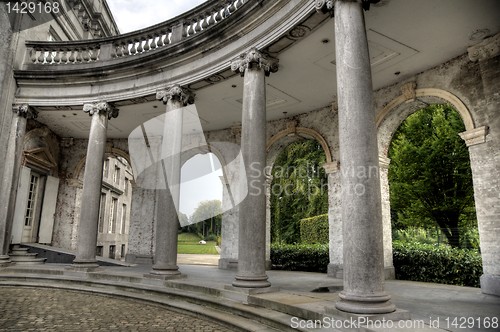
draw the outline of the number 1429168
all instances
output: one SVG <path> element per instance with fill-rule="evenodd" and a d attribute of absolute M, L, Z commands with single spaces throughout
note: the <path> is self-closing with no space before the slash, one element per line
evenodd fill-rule
<path fill-rule="evenodd" d="M 49 1 L 45 2 L 39 1 L 7 1 L 7 13 L 25 14 L 44 13 L 50 14 L 51 13 L 58 14 L 60 11 L 60 6 L 59 2 L 55 1 Z"/>

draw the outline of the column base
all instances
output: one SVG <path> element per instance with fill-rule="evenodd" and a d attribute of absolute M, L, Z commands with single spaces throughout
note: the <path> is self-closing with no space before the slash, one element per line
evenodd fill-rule
<path fill-rule="evenodd" d="M 339 293 L 340 300 L 334 305 L 338 310 L 350 313 L 359 314 L 385 314 L 393 312 L 397 309 L 390 301 L 390 296 L 384 293 L 380 293 L 379 295 L 374 295 L 364 296 L 349 294 L 345 292 Z"/>
<path fill-rule="evenodd" d="M 0 267 L 4 267 L 9 266 L 12 262 L 9 255 L 0 255 Z"/>
<path fill-rule="evenodd" d="M 242 276 L 236 275 L 235 279 L 232 284 L 232 286 L 236 287 L 247 288 L 264 288 L 269 287 L 272 285 L 271 284 L 268 280 L 268 279 L 267 275 L 259 276 Z"/>
<path fill-rule="evenodd" d="M 238 262 L 238 260 L 237 259 L 225 258 L 220 258 L 218 262 L 218 267 L 219 269 L 228 270 L 237 270 Z"/>
<path fill-rule="evenodd" d="M 482 293 L 491 295 L 500 296 L 500 275 L 483 274 L 480 278 L 480 282 L 481 290 Z"/>
<path fill-rule="evenodd" d="M 84 271 L 88 272 L 89 271 L 93 271 L 99 267 L 97 260 L 93 259 L 88 259 L 90 260 L 84 259 L 74 259 L 72 265 L 68 267 L 69 269 L 74 270 L 80 271 Z"/>
<path fill-rule="evenodd" d="M 152 269 L 149 274 L 152 275 L 157 276 L 168 277 L 172 277 L 174 278 L 181 275 L 181 273 L 177 265 L 174 265 L 162 263 L 158 263 L 158 264 L 153 265 Z"/>

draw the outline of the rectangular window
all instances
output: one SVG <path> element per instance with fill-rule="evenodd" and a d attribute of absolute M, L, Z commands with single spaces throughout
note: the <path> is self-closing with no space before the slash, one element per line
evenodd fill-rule
<path fill-rule="evenodd" d="M 123 244 L 121 246 L 121 258 L 124 258 L 126 253 L 125 254 L 126 246 L 127 245 Z"/>
<path fill-rule="evenodd" d="M 129 179 L 127 178 L 125 178 L 125 181 L 124 186 L 125 184 L 124 193 L 126 195 L 128 195 L 129 187 Z"/>
<path fill-rule="evenodd" d="M 109 248 L 109 258 L 114 259 L 115 259 L 116 246 L 114 245 L 110 245 Z"/>
<path fill-rule="evenodd" d="M 103 246 L 97 246 L 96 251 L 96 255 L 98 256 L 102 256 L 103 250 Z"/>
<path fill-rule="evenodd" d="M 120 181 L 120 169 L 119 167 L 115 165 L 115 167 L 113 175 L 113 182 L 118 185 L 119 185 Z"/>
<path fill-rule="evenodd" d="M 35 207 L 38 193 L 39 177 L 37 174 L 32 174 L 30 180 L 27 207 L 25 217 L 25 226 L 32 226 L 35 213 Z"/>
<path fill-rule="evenodd" d="M 107 159 L 104 161 L 103 168 L 103 174 L 104 178 L 107 178 L 109 174 L 109 159 Z"/>
<path fill-rule="evenodd" d="M 108 223 L 108 233 L 115 233 L 116 231 L 116 217 L 117 211 L 118 199 L 116 198 L 112 198 L 112 204 L 110 208 L 110 213 Z"/>
<path fill-rule="evenodd" d="M 101 233 L 103 233 L 104 223 L 106 204 L 106 195 L 105 193 L 101 193 L 100 206 L 99 218 L 98 231 Z"/>
<path fill-rule="evenodd" d="M 127 210 L 127 206 L 128 205 L 124 204 L 122 206 L 121 224 L 120 230 L 120 234 L 125 234 L 126 224 Z"/>

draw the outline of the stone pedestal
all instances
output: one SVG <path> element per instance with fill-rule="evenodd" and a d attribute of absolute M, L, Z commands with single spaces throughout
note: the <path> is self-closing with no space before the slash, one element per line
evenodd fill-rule
<path fill-rule="evenodd" d="M 277 60 L 272 59 L 253 48 L 232 62 L 232 70 L 241 73 L 244 77 L 241 144 L 248 186 L 248 194 L 239 207 L 239 227 L 238 272 L 232 284 L 234 287 L 253 288 L 262 288 L 270 286 L 266 272 L 266 208 L 265 185 L 266 147 L 266 95 L 265 76 L 272 72 L 276 72 L 278 68 Z"/>
<path fill-rule="evenodd" d="M 31 119 L 36 118 L 37 112 L 25 104 L 18 105 L 13 108 L 13 112 L 17 115 L 13 117 L 7 149 L 6 157 L 4 161 L 4 172 L 0 189 L 0 266 L 4 266 L 10 264 L 10 259 L 8 255 L 10 242 L 12 235 L 12 225 L 16 201 L 19 176 L 23 152 L 23 143 L 26 130 L 27 119 Z"/>
<path fill-rule="evenodd" d="M 155 243 L 154 264 L 150 273 L 156 275 L 160 275 L 166 278 L 178 278 L 180 274 L 177 264 L 177 239 L 179 224 L 177 208 L 179 202 L 180 186 L 182 139 L 183 117 L 181 109 L 188 104 L 194 102 L 194 95 L 188 90 L 175 85 L 157 93 L 157 99 L 161 99 L 166 106 L 166 114 L 163 135 L 161 159 L 159 162 L 158 182 L 163 184 L 166 188 L 160 188 L 156 189 L 156 195 L 157 207 L 155 231 Z"/>
<path fill-rule="evenodd" d="M 342 198 L 344 285 L 344 291 L 339 294 L 340 301 L 336 303 L 336 308 L 345 312 L 364 314 L 382 314 L 395 311 L 395 306 L 389 302 L 390 297 L 384 290 L 383 227 L 382 223 L 378 151 L 374 108 L 373 104 L 371 71 L 362 5 L 356 1 L 335 1 L 335 33 L 339 114 L 339 132 Z"/>
<path fill-rule="evenodd" d="M 107 135 L 107 128 L 108 120 L 118 116 L 118 110 L 106 102 L 98 102 L 100 103 L 85 104 L 82 110 L 92 116 L 85 166 L 81 204 L 80 222 L 78 228 L 77 251 L 72 267 L 75 269 L 93 269 L 99 266 L 96 259 L 96 247 L 97 243 L 100 202 L 102 186 L 103 166 Z"/>

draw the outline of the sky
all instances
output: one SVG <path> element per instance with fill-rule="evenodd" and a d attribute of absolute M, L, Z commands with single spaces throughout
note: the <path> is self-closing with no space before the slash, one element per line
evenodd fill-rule
<path fill-rule="evenodd" d="M 126 33 L 147 27 L 165 21 L 192 9 L 206 1 L 205 0 L 107 0 L 115 20 L 121 33 Z M 180 195 L 180 204 L 179 211 L 187 215 L 191 216 L 201 201 L 217 199 L 222 201 L 222 183 L 219 177 L 222 173 L 218 159 L 212 154 L 205 155 L 198 155 L 186 162 L 181 171 L 182 183 Z"/>
<path fill-rule="evenodd" d="M 120 0 L 107 0 L 109 6 L 121 33 L 133 31 L 159 23 L 167 20 L 185 12 L 197 6 L 207 0 Z"/>

